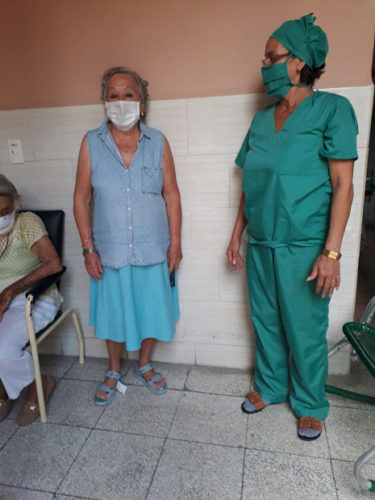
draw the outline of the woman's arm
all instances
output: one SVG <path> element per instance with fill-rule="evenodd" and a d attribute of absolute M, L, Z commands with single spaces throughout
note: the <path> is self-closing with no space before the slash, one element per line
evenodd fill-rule
<path fill-rule="evenodd" d="M 247 224 L 247 220 L 244 214 L 245 198 L 244 192 L 242 190 L 241 196 L 240 203 L 236 220 L 231 239 L 230 243 L 226 252 L 227 257 L 230 264 L 234 270 L 238 270 L 243 269 L 244 265 L 244 260 L 242 256 L 239 251 L 240 251 L 241 240 L 242 234 Z"/>
<path fill-rule="evenodd" d="M 326 249 L 340 252 L 343 236 L 350 213 L 351 206 L 353 198 L 353 188 L 352 181 L 354 160 L 337 160 L 329 159 L 329 166 L 330 176 L 333 191 L 330 218 L 329 230 L 325 245 Z M 312 272 L 307 279 L 308 282 L 317 278 L 316 289 L 316 293 L 321 293 L 323 299 L 328 294 L 329 298 L 333 295 L 334 289 L 338 289 L 340 284 L 340 266 L 339 261 L 334 260 L 324 255 L 320 255 L 314 264 Z"/>
<path fill-rule="evenodd" d="M 168 269 L 170 274 L 174 269 L 178 269 L 181 259 L 182 261 L 181 242 L 181 235 L 182 213 L 180 195 L 178 187 L 172 153 L 168 142 L 166 138 L 164 138 L 163 169 L 163 191 L 162 195 L 166 204 L 166 209 L 168 218 L 170 234 L 170 245 L 168 253 Z"/>
<path fill-rule="evenodd" d="M 32 245 L 31 250 L 38 258 L 43 263 L 39 267 L 27 275 L 6 288 L 0 293 L 0 322 L 2 319 L 3 313 L 8 307 L 11 301 L 19 294 L 31 288 L 38 283 L 41 279 L 58 272 L 62 270 L 62 265 L 58 255 L 53 245 L 47 236 L 42 236 L 39 240 Z"/>
<path fill-rule="evenodd" d="M 94 243 L 92 237 L 91 212 L 92 193 L 91 176 L 91 164 L 86 135 L 81 144 L 77 167 L 75 191 L 74 192 L 74 215 L 76 223 L 81 240 L 83 248 L 94 248 Z M 90 253 L 85 255 L 85 264 L 88 274 L 96 280 L 100 280 L 103 271 L 98 253 Z"/>

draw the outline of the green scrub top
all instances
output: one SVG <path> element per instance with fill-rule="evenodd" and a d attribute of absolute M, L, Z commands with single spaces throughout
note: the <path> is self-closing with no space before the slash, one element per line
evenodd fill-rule
<path fill-rule="evenodd" d="M 323 246 L 328 232 L 332 189 L 329 174 L 328 159 L 357 159 L 356 138 L 358 127 L 356 117 L 350 102 L 344 97 L 331 93 L 316 91 L 302 101 L 293 113 L 288 118 L 280 131 L 276 133 L 274 116 L 276 104 L 261 110 L 255 116 L 236 159 L 236 164 L 244 169 L 243 188 L 246 200 L 244 209 L 248 224 L 249 243 L 262 245 L 273 248 L 291 245 L 306 246 Z"/>

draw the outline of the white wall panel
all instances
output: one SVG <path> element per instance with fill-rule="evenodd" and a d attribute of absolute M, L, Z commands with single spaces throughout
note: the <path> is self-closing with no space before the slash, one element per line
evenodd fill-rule
<path fill-rule="evenodd" d="M 233 273 L 228 264 L 225 255 L 235 220 L 241 191 L 242 170 L 234 166 L 234 160 L 253 116 L 268 101 L 263 95 L 239 95 L 207 98 L 153 101 L 149 105 L 147 119 L 148 124 L 163 131 L 169 140 L 174 155 L 183 204 L 183 220 L 182 237 L 184 260 L 178 273 L 181 313 L 174 342 L 157 344 L 153 359 L 164 361 L 245 368 L 253 364 L 253 334 L 246 286 L 245 271 Z M 81 247 L 72 212 L 72 201 L 76 164 L 80 143 L 87 130 L 98 127 L 104 118 L 103 106 L 99 105 L 41 109 L 6 111 L 0 112 L 0 170 L 14 182 L 22 195 L 24 208 L 63 208 L 66 213 L 64 248 L 64 261 L 68 268 L 62 283 L 65 307 L 76 307 L 84 331 L 86 356 L 106 356 L 105 342 L 94 337 L 94 329 L 88 326 L 89 302 L 89 281 L 81 254 Z M 342 284 L 331 301 L 328 340 L 331 344 L 341 337 L 342 323 L 353 319 L 355 296 L 368 137 L 373 89 L 366 87 L 331 89 L 349 98 L 356 110 L 360 132 L 358 140 L 359 156 L 354 172 L 354 202 L 342 248 Z M 41 346 L 44 352 L 77 355 L 77 344 L 72 322 L 68 321 Z M 25 164 L 10 164 L 7 139 L 21 139 Z M 333 371 L 347 370 L 347 355 L 331 365 Z M 241 251 L 246 252 L 245 240 Z"/>
<path fill-rule="evenodd" d="M 175 155 L 186 155 L 188 150 L 187 133 L 186 102 L 183 98 L 178 100 L 151 101 L 148 106 L 146 117 L 146 123 L 150 126 L 162 131 L 167 138 L 172 150 Z"/>
<path fill-rule="evenodd" d="M 228 183 L 229 167 L 231 163 L 229 155 L 196 155 L 192 156 L 175 156 L 176 171 L 182 200 L 184 206 L 193 207 L 197 206 L 202 207 L 228 207 L 229 199 L 229 187 Z"/>
<path fill-rule="evenodd" d="M 236 153 L 241 145 L 253 117 L 256 112 L 263 107 L 267 101 L 264 95 L 260 94 L 253 94 L 251 95 L 244 95 L 190 99 L 187 100 L 189 151 L 190 154 L 221 154 Z"/>
<path fill-rule="evenodd" d="M 16 110 L 12 111 L 0 111 L 0 162 L 10 162 L 9 155 L 8 140 L 20 139 L 23 152 L 24 161 L 31 161 L 35 159 L 35 155 L 30 126 L 30 110 Z"/>
<path fill-rule="evenodd" d="M 98 127 L 104 119 L 104 109 L 102 105 L 91 105 L 89 106 L 76 106 L 53 108 L 34 109 L 30 111 L 31 132 L 34 145 L 36 159 L 42 160 L 51 159 L 77 159 L 81 141 L 88 130 Z"/>
<path fill-rule="evenodd" d="M 208 262 L 206 253 L 186 253 L 178 271 L 179 295 L 182 300 L 186 299 L 195 300 L 219 300 L 219 266 L 217 257 L 212 257 Z"/>

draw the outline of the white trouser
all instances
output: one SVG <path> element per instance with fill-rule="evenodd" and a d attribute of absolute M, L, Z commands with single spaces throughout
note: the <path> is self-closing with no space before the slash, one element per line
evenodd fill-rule
<path fill-rule="evenodd" d="M 24 388 L 34 381 L 34 367 L 32 358 L 29 352 L 22 349 L 28 341 L 28 337 L 25 313 L 25 309 L 26 299 L 24 293 L 13 299 L 8 308 L 4 313 L 2 321 L 0 323 L 0 378 L 10 399 L 16 399 Z M 49 324 L 54 318 L 57 312 L 58 308 L 52 301 L 41 297 L 35 304 L 32 309 L 32 313 L 35 331 L 37 332 Z"/>

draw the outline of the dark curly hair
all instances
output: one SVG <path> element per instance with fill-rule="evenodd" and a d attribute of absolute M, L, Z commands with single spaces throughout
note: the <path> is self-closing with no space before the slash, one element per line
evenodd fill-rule
<path fill-rule="evenodd" d="M 316 79 L 319 79 L 322 74 L 324 73 L 325 63 L 324 64 L 316 68 L 311 69 L 306 63 L 304 67 L 303 67 L 300 73 L 300 83 L 313 86 Z"/>

